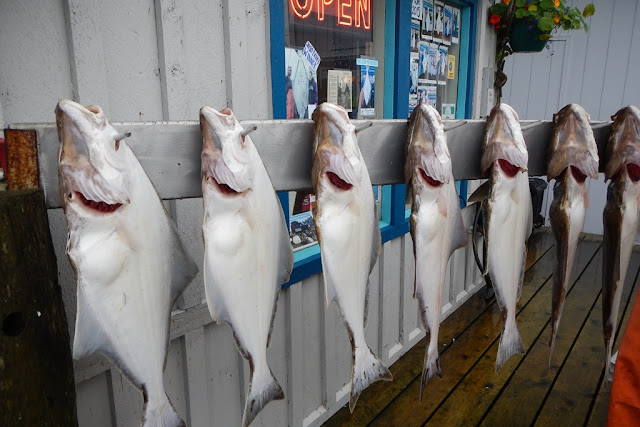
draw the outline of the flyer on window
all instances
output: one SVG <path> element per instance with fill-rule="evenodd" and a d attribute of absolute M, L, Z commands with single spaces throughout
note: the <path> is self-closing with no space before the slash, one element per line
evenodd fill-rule
<path fill-rule="evenodd" d="M 314 223 L 313 220 L 312 213 L 311 210 L 297 214 L 289 216 L 290 241 L 294 251 L 300 250 L 313 245 L 317 243 L 318 240 Z"/>
<path fill-rule="evenodd" d="M 422 39 L 431 40 L 432 36 L 433 28 L 433 19 L 434 7 L 433 0 L 423 0 L 423 8 L 422 29 L 421 31 L 422 35 Z"/>
<path fill-rule="evenodd" d="M 412 4 L 411 8 L 412 18 L 420 20 L 421 18 L 422 20 L 422 8 L 423 10 L 422 4 L 422 0 L 412 0 Z"/>
<path fill-rule="evenodd" d="M 455 79 L 455 55 L 448 55 L 447 75 L 447 79 Z"/>
<path fill-rule="evenodd" d="M 417 94 L 414 95 L 410 94 L 409 97 L 409 109 L 407 118 L 408 117 L 409 117 L 413 111 L 417 106 L 418 105 L 418 101 Z"/>
<path fill-rule="evenodd" d="M 438 46 L 438 51 L 436 55 L 437 59 L 436 58 L 437 66 L 437 78 L 438 84 L 443 85 L 447 85 L 447 74 L 448 52 L 448 48 L 443 45 Z"/>
<path fill-rule="evenodd" d="M 452 10 L 451 6 L 445 6 L 444 12 L 443 31 L 443 43 L 447 45 L 451 45 L 452 39 Z"/>
<path fill-rule="evenodd" d="M 427 75 L 427 83 L 437 84 L 438 78 L 438 56 L 440 53 L 437 43 L 430 43 L 428 47 L 428 54 L 426 59 Z"/>
<path fill-rule="evenodd" d="M 436 1 L 434 4 L 434 9 L 433 32 L 433 41 L 442 43 L 443 39 L 444 15 L 444 4 L 440 2 Z"/>
<path fill-rule="evenodd" d="M 443 102 L 442 107 L 442 119 L 447 120 L 451 120 L 455 119 L 455 108 L 456 108 L 455 104 L 444 104 Z"/>
<path fill-rule="evenodd" d="M 419 76 L 419 52 L 410 52 L 410 88 L 409 95 L 416 95 L 417 91 Z"/>
<path fill-rule="evenodd" d="M 426 99 L 426 103 L 434 108 L 437 108 L 437 86 L 435 86 L 429 85 L 431 86 L 427 86 Z"/>
<path fill-rule="evenodd" d="M 304 55 L 304 49 L 285 48 L 285 83 L 286 119 L 304 119 L 309 117 L 309 109 L 310 89 L 317 80 L 317 72 Z M 315 108 L 313 103 L 311 108 Z"/>
<path fill-rule="evenodd" d="M 427 96 L 428 86 L 424 85 L 426 86 L 419 86 L 418 89 L 418 104 L 427 103 Z"/>
<path fill-rule="evenodd" d="M 429 52 L 430 44 L 426 42 L 420 42 L 419 59 L 419 83 L 426 83 L 428 78 Z"/>
<path fill-rule="evenodd" d="M 416 20 L 412 20 L 411 25 L 411 51 L 418 51 L 421 38 L 420 35 L 420 22 Z"/>
<path fill-rule="evenodd" d="M 361 65 L 359 107 L 359 117 L 369 117 L 375 115 L 374 99 L 375 97 L 375 67 L 368 65 Z"/>
<path fill-rule="evenodd" d="M 460 24 L 460 9 L 453 7 L 452 10 L 452 43 L 458 44 L 459 42 Z"/>
<path fill-rule="evenodd" d="M 352 112 L 352 74 L 350 70 L 337 70 L 328 70 L 328 86 L 327 101 L 342 106 L 348 112 Z"/>

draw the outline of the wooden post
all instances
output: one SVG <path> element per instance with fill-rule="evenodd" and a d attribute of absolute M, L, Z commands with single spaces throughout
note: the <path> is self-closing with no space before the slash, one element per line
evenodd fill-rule
<path fill-rule="evenodd" d="M 7 169 L 6 173 L 7 185 L 7 190 L 14 190 L 34 188 L 39 188 L 37 153 L 37 139 L 35 130 L 26 130 L 4 129 L 7 160 Z"/>
<path fill-rule="evenodd" d="M 38 189 L 0 192 L 0 321 L 2 328 L 0 332 L 0 426 L 25 425 L 72 426 L 77 424 L 75 390 L 69 333 L 60 287 L 58 283 L 56 259 L 51 239 L 43 192 Z"/>

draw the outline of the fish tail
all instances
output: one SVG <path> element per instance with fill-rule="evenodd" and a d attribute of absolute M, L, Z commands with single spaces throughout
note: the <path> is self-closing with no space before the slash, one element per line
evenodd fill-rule
<path fill-rule="evenodd" d="M 515 354 L 520 353 L 524 353 L 524 346 L 516 324 L 515 317 L 511 319 L 506 315 L 507 319 L 501 336 L 496 363 L 496 372 L 498 372 L 504 363 Z"/>
<path fill-rule="evenodd" d="M 146 392 L 143 392 L 145 397 L 144 417 L 142 424 L 143 427 L 186 427 L 185 423 L 178 414 L 166 395 L 164 401 L 159 404 L 150 404 L 146 398 Z"/>
<path fill-rule="evenodd" d="M 284 392 L 268 366 L 264 366 L 259 372 L 252 369 L 251 375 L 251 379 L 247 396 L 245 403 L 245 407 L 242 422 L 242 426 L 248 426 L 254 420 L 257 415 L 267 404 L 273 400 L 279 400 L 284 399 Z"/>
<path fill-rule="evenodd" d="M 425 387 L 427 382 L 436 375 L 442 379 L 442 375 L 439 355 L 436 350 L 435 356 L 431 354 L 427 348 L 425 355 L 424 364 L 422 374 L 420 392 L 420 402 L 422 402 Z"/>
<path fill-rule="evenodd" d="M 357 401 L 361 392 L 372 383 L 379 380 L 392 381 L 392 375 L 384 363 L 375 356 L 369 347 L 366 345 L 356 347 L 354 356 L 355 358 L 352 369 L 352 375 L 350 399 L 349 404 L 350 411 L 353 412 Z"/>
<path fill-rule="evenodd" d="M 557 332 L 559 320 L 559 318 L 557 322 L 554 318 L 552 321 L 552 328 L 550 340 L 549 345 L 550 349 L 549 358 L 549 369 L 551 368 L 552 356 L 554 349 Z"/>

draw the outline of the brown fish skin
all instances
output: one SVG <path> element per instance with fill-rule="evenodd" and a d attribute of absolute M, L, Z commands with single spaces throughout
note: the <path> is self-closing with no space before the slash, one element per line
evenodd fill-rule
<path fill-rule="evenodd" d="M 606 168 L 606 176 L 611 179 L 607 193 L 607 201 L 603 214 L 604 235 L 603 252 L 603 281 L 602 285 L 603 311 L 603 332 L 606 351 L 605 370 L 609 372 L 612 349 L 615 337 L 620 300 L 632 248 L 633 248 L 639 216 L 640 196 L 640 110 L 632 105 L 622 109 L 612 117 L 614 121 L 607 147 L 608 161 Z"/>
<path fill-rule="evenodd" d="M 550 208 L 550 220 L 555 239 L 556 257 L 554 266 L 552 308 L 552 329 L 550 341 L 550 362 L 560 321 L 578 241 L 580 233 L 584 225 L 585 213 L 588 203 L 588 188 L 586 182 L 587 176 L 597 180 L 599 158 L 589 116 L 583 108 L 576 104 L 569 104 L 554 115 L 554 132 L 549 147 L 549 162 L 547 172 L 548 180 L 555 179 L 554 198 Z"/>

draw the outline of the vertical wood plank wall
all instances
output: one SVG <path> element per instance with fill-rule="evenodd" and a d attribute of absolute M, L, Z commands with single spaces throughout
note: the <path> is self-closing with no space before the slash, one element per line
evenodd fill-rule
<path fill-rule="evenodd" d="M 640 3 L 636 0 L 573 0 L 573 4 L 582 10 L 587 3 L 594 3 L 596 14 L 588 19 L 589 31 L 568 31 L 555 36 L 547 49 L 540 53 L 516 54 L 507 58 L 504 70 L 509 79 L 503 89 L 503 101 L 514 107 L 521 119 L 551 119 L 553 114 L 569 103 L 577 103 L 583 106 L 593 120 L 607 120 L 621 108 L 630 104 L 640 106 L 640 85 L 637 80 L 640 73 Z M 590 205 L 586 214 L 584 232 L 602 234 L 602 213 L 606 200 L 607 185 L 604 181 L 604 174 L 600 174 L 598 181 L 588 180 Z M 548 224 L 548 211 L 552 198 L 553 181 L 545 193 L 543 212 Z"/>
<path fill-rule="evenodd" d="M 0 20 L 0 130 L 10 123 L 55 122 L 54 107 L 60 98 L 72 98 L 84 104 L 99 104 L 112 121 L 197 120 L 200 106 L 231 107 L 241 119 L 265 119 L 271 117 L 268 0 L 195 0 L 187 3 L 170 0 L 114 0 L 106 3 L 95 0 L 4 0 Z M 351 357 L 349 339 L 336 306 L 325 307 L 322 275 L 316 275 L 281 291 L 268 358 L 271 368 L 285 390 L 286 400 L 270 403 L 252 425 L 319 425 L 348 401 Z M 192 426 L 227 426 L 240 424 L 249 368 L 236 350 L 229 327 L 212 323 L 204 304 L 203 274 L 199 274 L 174 307 L 174 317 L 188 319 L 173 327 L 164 380 L 167 392 L 180 415 Z M 370 278 L 369 316 L 366 332 L 367 342 L 386 364 L 392 364 L 424 336 L 413 291 L 414 262 L 409 234 L 386 243 Z M 101 356 L 75 363 L 78 413 L 80 426 L 127 426 L 140 424 L 143 396 Z M 470 249 L 461 249 L 452 256 L 443 304 L 444 317 L 453 311 L 483 284 Z M 51 209 L 49 216 L 71 337 L 75 326 L 76 297 L 74 276 L 64 251 L 67 230 L 61 209 Z M 201 264 L 203 255 L 201 228 L 203 211 L 201 198 L 165 202 L 192 256 Z M 474 212 L 465 211 L 468 224 Z"/>

